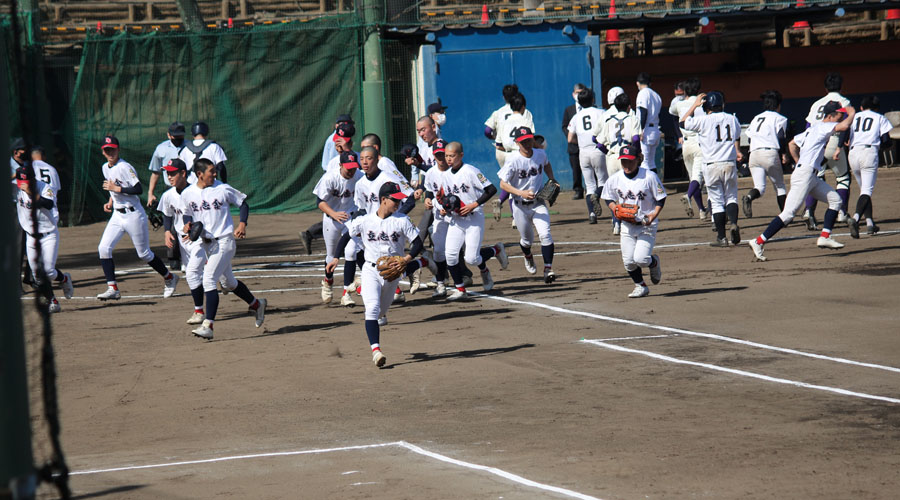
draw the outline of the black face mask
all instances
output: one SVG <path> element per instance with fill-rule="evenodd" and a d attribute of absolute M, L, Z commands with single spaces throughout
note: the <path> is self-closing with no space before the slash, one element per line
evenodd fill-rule
<path fill-rule="evenodd" d="M 177 137 L 173 139 L 171 139 L 172 144 L 177 147 L 180 147 L 184 142 L 184 138 L 182 137 L 179 138 Z"/>

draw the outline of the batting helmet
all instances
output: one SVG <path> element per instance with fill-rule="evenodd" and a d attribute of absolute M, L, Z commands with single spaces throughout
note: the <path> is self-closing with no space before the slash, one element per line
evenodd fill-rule
<path fill-rule="evenodd" d="M 703 105 L 703 109 L 706 111 L 712 110 L 715 111 L 721 111 L 724 107 L 725 102 L 724 97 L 722 93 L 717 91 L 712 91 L 707 94 L 704 101 Z"/>
<path fill-rule="evenodd" d="M 191 132 L 193 136 L 201 135 L 206 136 L 209 134 L 209 126 L 205 122 L 199 121 L 193 124 L 191 128 Z"/>

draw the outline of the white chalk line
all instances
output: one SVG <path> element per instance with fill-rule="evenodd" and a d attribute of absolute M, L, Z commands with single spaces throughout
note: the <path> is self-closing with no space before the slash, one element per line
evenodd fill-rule
<path fill-rule="evenodd" d="M 253 294 L 264 293 L 274 293 L 298 291 L 303 291 L 320 290 L 322 287 L 299 287 L 297 288 L 283 288 L 271 289 L 253 290 Z M 121 299 L 142 299 L 153 298 L 162 299 L 162 294 L 146 294 L 144 295 L 121 295 Z M 66 300 L 94 300 L 99 301 L 96 296 L 74 296 L 70 299 L 61 299 L 60 303 L 64 305 Z M 183 297 L 189 297 L 190 293 L 176 293 L 170 298 Z M 20 298 L 23 300 L 34 300 L 34 296 L 30 294 Z M 108 300 L 105 302 L 113 303 L 118 302 L 115 300 Z"/>
<path fill-rule="evenodd" d="M 828 392 L 849 396 L 892 403 L 900 403 L 900 399 L 887 397 L 852 391 L 840 388 L 813 384 L 769 376 L 747 371 L 729 368 L 711 364 L 685 360 L 647 351 L 623 347 L 596 340 L 582 340 L 582 342 L 613 350 L 641 355 L 673 363 L 689 365 L 751 378 L 782 384 Z"/>
<path fill-rule="evenodd" d="M 668 335 L 661 335 L 645 336 L 623 337 L 612 338 L 592 339 L 590 340 L 599 341 L 604 341 L 602 342 L 611 341 L 636 340 L 646 339 L 669 338 L 678 336 L 678 334 L 672 334 Z"/>
<path fill-rule="evenodd" d="M 583 500 L 600 500 L 598 498 L 563 488 L 536 482 L 515 474 L 496 468 L 463 461 L 433 452 L 404 441 L 333 448 L 239 455 L 195 460 L 143 465 L 135 465 L 110 468 L 70 472 L 69 475 L 86 475 L 135 470 L 182 466 L 261 458 L 292 456 L 348 451 L 353 451 L 389 447 L 399 447 L 423 456 L 461 467 L 488 473 L 525 486 L 556 493 L 572 498 Z"/>

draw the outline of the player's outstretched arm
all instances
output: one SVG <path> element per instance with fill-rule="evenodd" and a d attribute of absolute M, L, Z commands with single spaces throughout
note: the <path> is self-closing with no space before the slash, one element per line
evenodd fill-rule
<path fill-rule="evenodd" d="M 849 105 L 844 107 L 847 112 L 847 116 L 840 122 L 835 126 L 834 131 L 837 132 L 842 132 L 850 129 L 853 119 L 855 115 L 855 109 Z"/>

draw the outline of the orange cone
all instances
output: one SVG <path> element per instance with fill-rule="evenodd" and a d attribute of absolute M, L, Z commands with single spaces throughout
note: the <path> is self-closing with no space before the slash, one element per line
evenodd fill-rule
<path fill-rule="evenodd" d="M 887 9 L 886 19 L 889 20 L 900 20 L 900 9 L 889 9 L 888 11 Z"/>
<path fill-rule="evenodd" d="M 810 24 L 806 21 L 798 21 L 793 24 L 792 29 L 809 29 L 811 28 Z M 797 0 L 796 5 L 797 8 L 805 7 L 805 4 L 804 0 Z"/>
<path fill-rule="evenodd" d="M 619 31 L 618 29 L 611 29 L 606 31 L 606 43 L 620 43 Z M 615 0 L 611 0 L 608 18 L 612 19 L 616 17 Z"/>
<path fill-rule="evenodd" d="M 489 23 L 489 19 L 488 8 L 486 4 L 483 4 L 481 18 L 481 24 L 487 24 Z"/>

